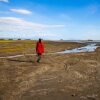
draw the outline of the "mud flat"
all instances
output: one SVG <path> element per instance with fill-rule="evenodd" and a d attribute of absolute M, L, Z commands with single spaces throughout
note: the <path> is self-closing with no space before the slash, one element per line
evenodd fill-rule
<path fill-rule="evenodd" d="M 61 55 L 61 54 L 52 55 L 52 54 L 47 55 L 43 55 L 42 63 L 34 63 L 35 60 L 36 62 L 36 55 L 25 55 L 29 52 L 27 51 L 32 51 L 33 47 L 29 47 L 26 51 L 24 51 L 25 56 L 13 58 L 6 58 L 0 59 L 0 100 L 100 100 L 100 50 L 99 46 L 94 52 L 83 52 L 67 54 L 66 53 Z M 45 42 L 46 48 L 46 53 L 52 52 L 50 53 L 62 51 L 66 49 L 74 49 L 74 48 L 82 46 L 84 44 L 73 43 L 75 42 L 70 43 L 46 42 L 48 41 Z M 19 54 L 23 53 L 23 51 L 19 51 L 15 54 Z M 12 54 L 13 55 L 11 52 L 7 54 L 9 52 L 6 52 L 7 55 Z M 30 43 L 25 41 L 23 44 L 26 43 Z M 2 54 L 1 56 L 6 56 L 6 55 Z M 5 48 L 2 48 L 2 53 L 4 49 Z M 31 46 L 32 44 L 32 40 L 30 44 Z M 17 43 L 16 44 L 18 47 Z"/>

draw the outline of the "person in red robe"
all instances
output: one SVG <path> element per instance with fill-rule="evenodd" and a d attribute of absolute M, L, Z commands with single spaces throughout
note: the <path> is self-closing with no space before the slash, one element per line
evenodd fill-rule
<path fill-rule="evenodd" d="M 39 63 L 41 61 L 41 57 L 44 52 L 44 46 L 41 39 L 39 39 L 36 45 L 36 52 L 38 56 L 37 62 Z"/>

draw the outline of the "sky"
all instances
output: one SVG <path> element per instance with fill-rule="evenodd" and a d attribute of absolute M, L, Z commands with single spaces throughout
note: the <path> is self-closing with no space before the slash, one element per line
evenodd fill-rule
<path fill-rule="evenodd" d="M 32 39 L 36 39 L 40 38 L 48 40 L 61 40 L 59 39 L 68 40 L 86 40 L 90 39 L 95 40 L 100 40 L 100 0 L 0 0 L 0 38 L 15 38 Z"/>

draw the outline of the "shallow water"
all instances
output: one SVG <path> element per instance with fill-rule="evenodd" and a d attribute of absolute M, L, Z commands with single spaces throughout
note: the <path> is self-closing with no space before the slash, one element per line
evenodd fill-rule
<path fill-rule="evenodd" d="M 61 54 L 68 53 L 73 53 L 86 52 L 91 52 L 95 51 L 98 46 L 95 45 L 97 44 L 89 44 L 86 46 L 82 47 L 69 50 L 62 51 L 60 52 L 56 52 Z"/>

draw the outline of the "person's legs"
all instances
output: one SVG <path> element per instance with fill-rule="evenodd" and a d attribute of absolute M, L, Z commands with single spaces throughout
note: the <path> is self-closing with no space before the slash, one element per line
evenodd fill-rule
<path fill-rule="evenodd" d="M 41 55 L 42 54 L 38 53 L 38 57 L 37 62 L 39 63 L 41 60 Z"/>

